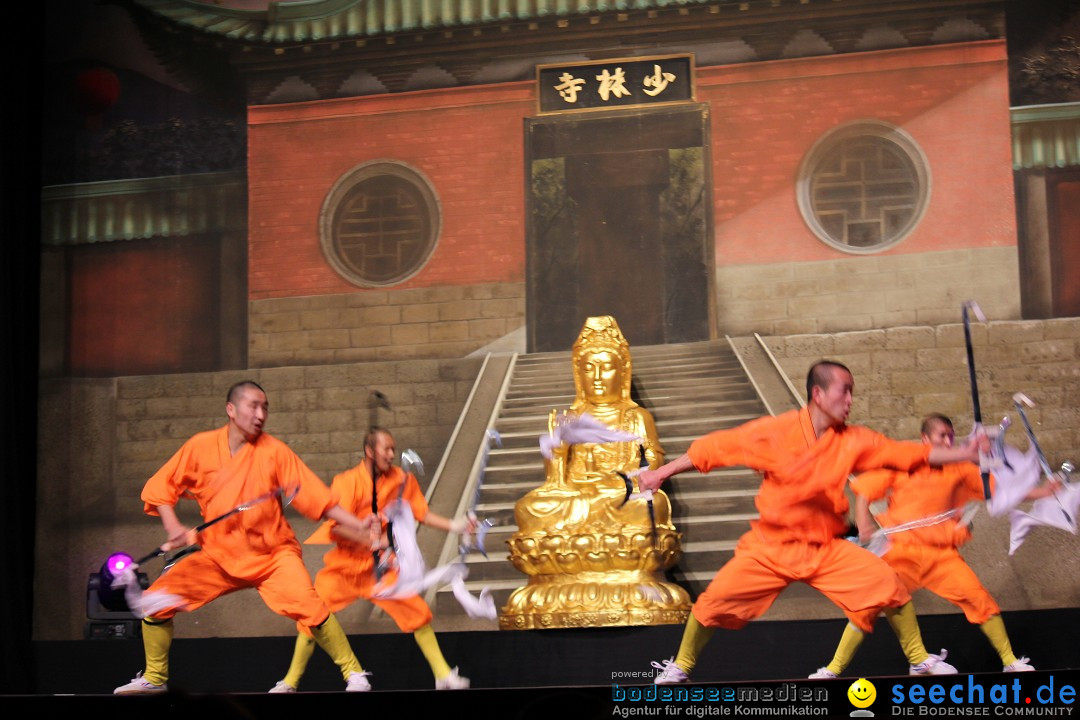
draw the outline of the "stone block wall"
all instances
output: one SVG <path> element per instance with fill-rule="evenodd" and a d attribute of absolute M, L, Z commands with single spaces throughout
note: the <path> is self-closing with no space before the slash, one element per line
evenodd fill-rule
<path fill-rule="evenodd" d="M 249 364 L 254 367 L 271 367 L 287 365 L 314 365 L 422 358 L 446 358 L 463 357 L 519 328 L 525 321 L 525 288 L 523 283 L 492 283 L 472 285 L 452 285 L 401 290 L 367 291 L 344 294 L 254 300 L 249 303 Z"/>
<path fill-rule="evenodd" d="M 958 434 L 970 431 L 973 415 L 963 324 L 959 322 L 934 326 L 913 326 L 829 334 L 809 334 L 769 337 L 764 339 L 796 387 L 802 390 L 807 370 L 816 359 L 831 358 L 850 366 L 855 377 L 855 391 L 850 421 L 868 426 L 900 439 L 917 439 L 922 416 L 937 411 L 953 417 Z M 996 424 L 1006 415 L 1011 415 L 1013 424 L 1007 435 L 1009 442 L 1023 449 L 1028 446 L 1012 398 L 1015 393 L 1024 392 L 1037 406 L 1026 411 L 1042 447 L 1052 465 L 1068 459 L 1080 462 L 1080 318 L 1027 321 L 994 321 L 984 324 L 972 319 L 971 332 L 980 402 L 984 424 Z"/>
<path fill-rule="evenodd" d="M 863 256 L 820 261 L 716 267 L 717 322 L 719 334 L 735 335 L 751 333 L 779 336 L 808 333 L 831 333 L 910 325 L 933 326 L 958 320 L 962 301 L 975 299 L 989 318 L 1020 318 L 1017 254 L 1013 247 L 961 249 L 913 254 Z"/>

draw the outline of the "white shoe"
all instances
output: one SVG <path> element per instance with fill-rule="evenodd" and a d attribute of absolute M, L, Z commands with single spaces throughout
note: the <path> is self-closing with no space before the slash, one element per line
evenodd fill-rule
<path fill-rule="evenodd" d="M 1009 673 L 1012 672 L 1028 672 L 1036 670 L 1033 666 L 1029 664 L 1029 658 L 1025 657 L 1018 658 L 1012 663 L 1003 667 L 1003 672 Z"/>
<path fill-rule="evenodd" d="M 826 667 L 821 667 L 815 672 L 809 675 L 807 679 L 834 679 L 838 677 L 838 675 L 830 670 Z"/>
<path fill-rule="evenodd" d="M 654 684 L 680 684 L 689 682 L 689 676 L 683 669 L 676 665 L 673 657 L 661 662 L 652 661 L 651 666 L 661 671 L 654 677 Z"/>
<path fill-rule="evenodd" d="M 371 690 L 371 685 L 367 678 L 372 673 L 366 671 L 362 672 L 354 672 L 349 674 L 346 687 L 346 692 L 365 692 Z"/>
<path fill-rule="evenodd" d="M 141 670 L 130 682 L 114 689 L 114 694 L 124 695 L 125 694 L 154 694 L 167 692 L 167 684 L 155 685 L 144 679 Z"/>
<path fill-rule="evenodd" d="M 450 674 L 443 678 L 436 680 L 435 687 L 438 690 L 445 690 L 468 689 L 470 686 L 470 679 L 460 676 L 457 667 L 451 670 Z"/>
<path fill-rule="evenodd" d="M 277 682 L 275 686 L 267 692 L 273 694 L 286 693 L 296 693 L 297 689 L 283 680 Z"/>
<path fill-rule="evenodd" d="M 936 675 L 957 674 L 957 669 L 944 661 L 947 656 L 947 650 L 943 649 L 940 652 L 940 656 L 931 654 L 922 662 L 916 665 L 909 666 L 909 675 Z"/>

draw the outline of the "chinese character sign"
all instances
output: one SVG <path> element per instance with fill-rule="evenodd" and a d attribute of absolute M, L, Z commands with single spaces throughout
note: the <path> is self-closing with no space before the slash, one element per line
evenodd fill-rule
<path fill-rule="evenodd" d="M 564 73 L 559 77 L 560 83 L 554 87 L 559 92 L 560 96 L 566 103 L 573 104 L 577 102 L 579 92 L 586 81 L 584 79 L 576 78 L 568 73 Z"/>
<path fill-rule="evenodd" d="M 693 101 L 693 63 L 690 55 L 643 59 L 609 60 L 570 66 L 539 66 L 538 74 L 540 113 L 574 110 L 593 110 L 651 104 Z"/>

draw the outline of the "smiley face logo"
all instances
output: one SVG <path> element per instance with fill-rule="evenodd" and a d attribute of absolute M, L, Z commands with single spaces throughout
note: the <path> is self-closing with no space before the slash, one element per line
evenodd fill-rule
<path fill-rule="evenodd" d="M 854 707 L 862 709 L 866 708 L 873 704 L 876 698 L 876 689 L 873 684 L 864 678 L 860 678 L 852 683 L 847 692 L 849 700 Z"/>

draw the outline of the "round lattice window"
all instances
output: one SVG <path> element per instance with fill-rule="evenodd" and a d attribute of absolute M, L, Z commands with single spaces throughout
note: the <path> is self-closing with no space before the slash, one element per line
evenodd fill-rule
<path fill-rule="evenodd" d="M 432 185 L 419 171 L 400 162 L 378 161 L 358 166 L 341 178 L 326 197 L 321 216 L 321 242 L 324 255 L 337 272 L 354 284 L 362 286 L 384 286 L 399 283 L 416 274 L 429 258 L 438 240 L 441 224 L 440 207 Z"/>
<path fill-rule="evenodd" d="M 797 194 L 800 211 L 811 230 L 823 241 L 833 247 L 849 253 L 866 253 L 880 251 L 898 243 L 910 234 L 925 213 L 930 193 L 930 173 L 926 158 L 913 139 L 901 129 L 882 123 L 865 121 L 838 128 L 820 139 L 804 159 L 799 175 Z"/>

